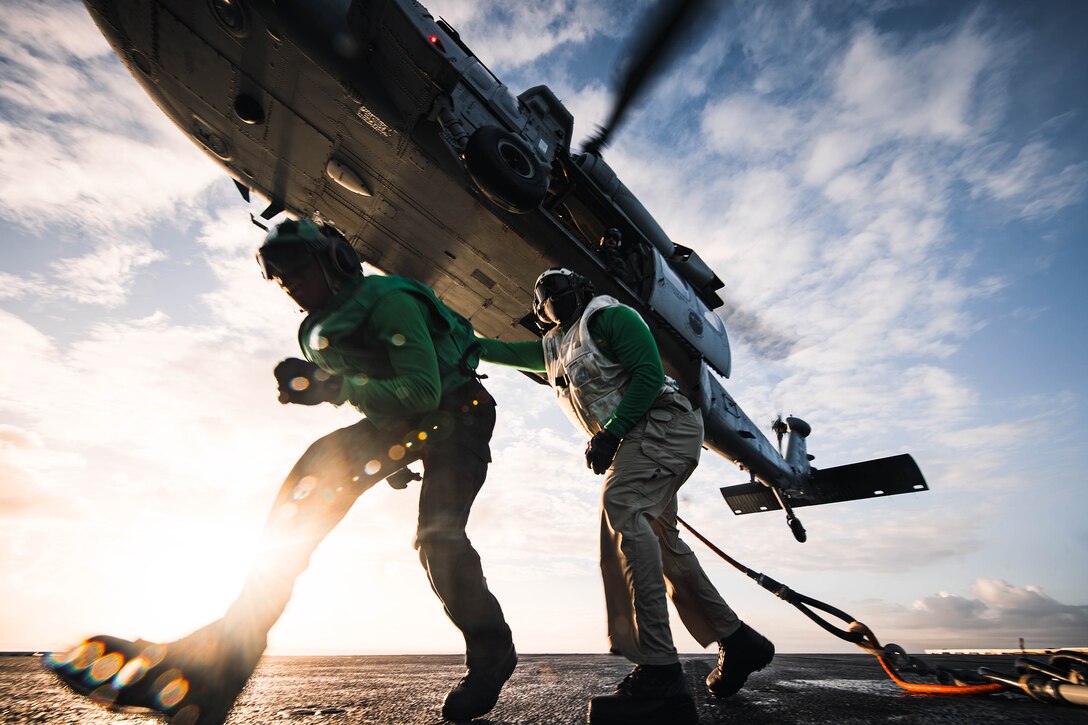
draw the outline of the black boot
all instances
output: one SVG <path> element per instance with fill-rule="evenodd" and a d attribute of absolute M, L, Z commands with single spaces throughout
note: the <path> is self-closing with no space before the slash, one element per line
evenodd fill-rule
<path fill-rule="evenodd" d="M 445 719 L 453 721 L 468 721 L 479 717 L 490 711 L 496 703 L 502 687 L 512 674 L 518 661 L 515 649 L 511 643 L 509 650 L 487 666 L 475 666 L 470 668 L 455 687 L 448 693 L 443 704 L 442 713 Z"/>
<path fill-rule="evenodd" d="M 242 646 L 221 635 L 217 622 L 174 643 L 158 644 L 140 640 L 130 641 L 105 635 L 93 636 L 66 654 L 56 653 L 45 658 L 44 665 L 70 688 L 112 711 L 155 713 L 169 717 L 171 723 L 182 725 L 222 725 L 253 671 L 264 648 L 263 641 L 257 646 Z"/>
<path fill-rule="evenodd" d="M 706 685 L 709 693 L 722 698 L 730 696 L 740 690 L 751 673 L 761 670 L 771 662 L 775 652 L 774 645 L 768 640 L 746 624 L 741 623 L 740 628 L 731 635 L 719 641 L 719 653 L 717 667 L 706 677 Z"/>
<path fill-rule="evenodd" d="M 591 698 L 589 705 L 589 725 L 633 725 L 642 723 L 657 725 L 693 725 L 698 722 L 698 715 L 694 701 L 686 686 L 681 663 L 668 665 L 639 665 L 618 685 L 614 694 Z"/>

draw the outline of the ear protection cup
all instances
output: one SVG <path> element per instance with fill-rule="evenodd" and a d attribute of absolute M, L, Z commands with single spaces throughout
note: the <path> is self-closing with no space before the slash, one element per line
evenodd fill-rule
<path fill-rule="evenodd" d="M 332 268 L 339 274 L 347 277 L 359 274 L 360 260 L 355 250 L 348 241 L 338 235 L 331 238 L 328 251 Z"/>
<path fill-rule="evenodd" d="M 276 272 L 270 272 L 270 258 L 278 257 L 277 266 L 282 273 L 293 268 L 292 260 L 296 265 L 310 256 L 319 264 L 330 288 L 336 289 L 343 281 L 362 274 L 360 259 L 354 248 L 341 233 L 329 224 L 318 225 L 310 219 L 297 220 L 286 220 L 272 230 L 259 250 L 257 256 L 265 276 L 270 279 Z"/>
<path fill-rule="evenodd" d="M 343 278 L 351 277 L 360 273 L 360 260 L 355 250 L 343 235 L 334 227 L 328 224 L 320 226 L 320 235 L 314 249 L 316 253 L 324 256 L 326 262 L 321 265 L 337 276 Z"/>

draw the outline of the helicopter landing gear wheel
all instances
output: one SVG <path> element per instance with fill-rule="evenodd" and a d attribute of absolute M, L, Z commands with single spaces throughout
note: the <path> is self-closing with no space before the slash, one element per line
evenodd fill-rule
<path fill-rule="evenodd" d="M 483 126 L 475 131 L 468 140 L 464 153 L 464 160 L 467 171 L 478 189 L 494 203 L 506 210 L 515 213 L 527 213 L 538 207 L 545 197 L 548 186 L 547 175 L 534 154 L 520 137 L 496 126 Z"/>
<path fill-rule="evenodd" d="M 802 523 L 795 515 L 789 502 L 777 485 L 773 485 L 769 487 L 786 515 L 786 522 L 790 529 L 796 541 L 804 544 L 807 540 L 807 533 Z"/>
<path fill-rule="evenodd" d="M 795 539 L 800 543 L 805 543 L 807 539 L 807 532 L 799 519 L 791 515 L 787 517 L 787 523 L 793 534 Z"/>

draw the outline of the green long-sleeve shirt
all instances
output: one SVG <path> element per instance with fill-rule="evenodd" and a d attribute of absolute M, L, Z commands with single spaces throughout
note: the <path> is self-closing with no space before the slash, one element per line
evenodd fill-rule
<path fill-rule="evenodd" d="M 620 364 L 631 375 L 623 398 L 604 428 L 617 437 L 621 437 L 646 414 L 662 388 L 664 375 L 659 351 L 648 327 L 637 312 L 627 307 L 615 306 L 600 310 L 591 317 L 588 324 L 589 331 L 595 343 L 608 358 Z M 506 342 L 488 338 L 482 338 L 482 360 L 533 372 L 546 372 L 542 341 Z"/>
<path fill-rule="evenodd" d="M 300 326 L 299 341 L 305 357 L 328 372 L 343 377 L 337 404 L 348 401 L 381 429 L 437 408 L 445 395 L 472 379 L 471 367 L 476 367 L 472 353 L 477 344 L 470 323 L 455 314 L 434 297 L 431 290 L 409 279 L 395 276 L 375 276 L 359 279 L 341 289 L 329 304 L 307 317 Z"/>
<path fill-rule="evenodd" d="M 442 393 L 441 380 L 436 352 L 426 320 L 427 310 L 423 302 L 409 293 L 397 292 L 384 297 L 375 308 L 369 320 L 353 337 L 363 343 L 352 349 L 358 363 L 358 372 L 345 377 L 344 392 L 348 401 L 376 422 L 407 417 L 438 408 Z"/>

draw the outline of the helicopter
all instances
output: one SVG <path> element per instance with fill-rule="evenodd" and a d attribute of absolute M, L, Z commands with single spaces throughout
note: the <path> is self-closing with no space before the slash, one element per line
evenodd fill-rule
<path fill-rule="evenodd" d="M 750 480 L 720 489 L 734 515 L 782 509 L 795 539 L 808 538 L 794 508 L 920 491 L 929 488 L 912 456 L 906 454 L 824 469 L 813 468 L 807 449 L 808 422 L 793 416 L 773 421 L 776 448 L 725 390 L 732 363 L 727 330 L 718 310 L 723 282 L 693 249 L 674 242 L 606 162 L 602 151 L 633 101 L 643 92 L 677 43 L 707 10 L 707 0 L 661 0 L 638 39 L 609 120 L 580 152 L 571 148 L 574 117 L 546 84 L 534 86 L 515 96 L 471 50 L 451 25 L 411 0 L 83 0 L 91 16 L 125 66 L 165 114 L 232 178 L 247 203 L 255 191 L 269 203 L 253 222 L 259 226 L 282 213 L 316 218 L 343 233 L 364 261 L 383 271 L 420 280 L 472 323 L 478 333 L 503 340 L 528 340 L 543 334 L 530 310 L 535 277 L 548 267 L 568 267 L 590 279 L 596 289 L 637 310 L 652 330 L 666 370 L 704 415 L 706 447 L 737 464 Z"/>

